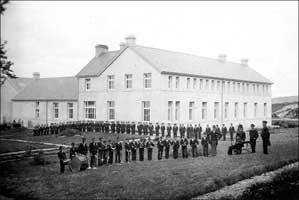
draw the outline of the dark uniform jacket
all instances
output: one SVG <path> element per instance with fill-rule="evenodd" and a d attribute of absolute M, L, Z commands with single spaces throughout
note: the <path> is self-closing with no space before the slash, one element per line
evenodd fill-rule
<path fill-rule="evenodd" d="M 85 144 L 81 143 L 80 142 L 77 152 L 84 155 L 87 155 L 88 151 L 88 147 L 86 143 Z"/>
<path fill-rule="evenodd" d="M 268 144 L 269 146 L 270 144 L 270 133 L 268 128 L 266 127 L 262 129 L 261 136 L 264 142 L 265 140 Z"/>
<path fill-rule="evenodd" d="M 90 143 L 89 148 L 90 153 L 93 155 L 97 154 L 98 150 L 98 145 L 95 143 Z"/>
<path fill-rule="evenodd" d="M 250 131 L 249 129 L 249 134 L 250 140 L 256 140 L 258 137 L 258 133 L 256 129 L 251 129 Z"/>
<path fill-rule="evenodd" d="M 160 125 L 156 125 L 155 127 L 155 131 L 156 135 L 159 135 L 160 127 Z"/>

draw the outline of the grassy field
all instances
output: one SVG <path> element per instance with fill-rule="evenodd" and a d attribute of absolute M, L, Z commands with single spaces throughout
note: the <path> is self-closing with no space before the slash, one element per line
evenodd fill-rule
<path fill-rule="evenodd" d="M 39 144 L 26 143 L 14 141 L 6 141 L 0 140 L 0 153 L 14 152 L 19 151 L 24 151 L 36 149 L 41 149 L 55 147 L 55 146 Z"/>
<path fill-rule="evenodd" d="M 226 185 L 232 184 L 238 181 L 264 172 L 281 166 L 298 159 L 298 128 L 293 129 L 282 129 L 271 136 L 271 141 L 272 145 L 269 150 L 270 154 L 266 155 L 262 154 L 262 146 L 260 137 L 257 143 L 257 154 L 246 153 L 239 155 L 227 156 L 227 149 L 230 144 L 229 141 L 221 141 L 218 146 L 218 153 L 216 157 L 202 157 L 173 160 L 173 159 L 158 161 L 156 159 L 156 147 L 154 153 L 154 160 L 127 164 L 116 164 L 101 167 L 96 170 L 89 170 L 78 173 L 71 173 L 68 171 L 60 176 L 58 159 L 54 156 L 47 159 L 51 161 L 51 164 L 43 166 L 31 166 L 28 161 L 22 161 L 0 165 L 0 187 L 1 195 L 9 197 L 18 198 L 53 199 L 71 198 L 80 199 L 110 198 L 141 199 L 187 199 L 208 192 L 216 190 Z M 41 140 L 49 142 L 57 142 L 67 144 L 74 140 L 80 141 L 80 137 L 64 138 L 52 136 L 40 137 L 33 137 L 20 134 L 17 136 L 26 139 Z M 103 134 L 93 133 L 88 135 L 88 143 L 93 135 L 104 136 Z M 130 137 L 132 136 L 120 135 L 120 137 Z"/>

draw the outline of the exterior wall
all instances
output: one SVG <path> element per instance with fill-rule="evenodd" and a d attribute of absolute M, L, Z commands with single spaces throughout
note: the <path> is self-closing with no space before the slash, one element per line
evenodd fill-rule
<path fill-rule="evenodd" d="M 29 127 L 31 127 L 40 124 L 47 124 L 64 122 L 69 121 L 77 121 L 78 112 L 77 111 L 77 107 L 78 105 L 76 101 L 39 101 L 39 109 L 40 111 L 39 118 L 36 118 L 35 115 L 36 101 L 13 101 L 12 103 L 13 107 L 12 112 L 12 118 L 17 121 L 18 119 L 23 120 L 24 124 L 24 126 Z M 67 115 L 67 103 L 73 103 L 73 119 L 69 119 Z M 58 104 L 59 111 L 59 115 L 58 119 L 54 118 L 53 103 L 55 102 L 59 103 Z"/>
<path fill-rule="evenodd" d="M 12 120 L 12 104 L 11 100 L 17 93 L 17 92 L 11 85 L 7 79 L 4 84 L 1 87 L 1 123 L 6 122 L 11 122 Z"/>
<path fill-rule="evenodd" d="M 84 101 L 96 101 L 96 120 L 108 120 L 108 114 L 107 101 L 115 101 L 115 112 L 116 110 L 115 120 L 124 121 L 141 121 L 141 115 L 142 101 L 151 101 L 151 105 L 158 105 L 160 101 L 161 95 L 160 87 L 161 75 L 160 73 L 132 51 L 128 49 L 105 71 L 98 77 L 91 77 L 91 88 L 89 91 L 85 91 L 85 78 L 79 78 L 79 120 L 86 120 L 84 114 Z M 152 87 L 146 90 L 143 86 L 143 73 L 152 73 Z M 133 76 L 132 89 L 125 89 L 125 74 L 132 74 Z M 115 89 L 108 89 L 108 75 L 115 75 Z M 152 107 L 151 119 L 155 119 L 158 118 L 160 114 L 160 107 Z"/>

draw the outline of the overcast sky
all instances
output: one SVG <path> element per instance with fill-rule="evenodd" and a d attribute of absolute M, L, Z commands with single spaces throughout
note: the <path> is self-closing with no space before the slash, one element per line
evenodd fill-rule
<path fill-rule="evenodd" d="M 56 1 L 44 2 L 14 1 L 9 3 L 5 12 L 1 17 L 1 38 L 8 41 L 8 56 L 14 63 L 13 69 L 18 77 L 31 77 L 33 72 L 39 71 L 42 77 L 67 76 L 73 76 L 83 68 L 94 55 L 94 44 L 107 44 L 110 50 L 119 49 L 119 42 L 124 42 L 124 37 L 133 33 L 137 39 L 137 44 L 215 58 L 221 53 L 227 54 L 227 60 L 238 62 L 243 58 L 249 58 L 249 66 L 274 82 L 272 89 L 272 96 L 298 95 L 298 1 L 284 2 L 260 2 L 256 1 L 236 2 L 96 2 L 82 2 L 78 1 L 68 2 L 60 2 Z"/>

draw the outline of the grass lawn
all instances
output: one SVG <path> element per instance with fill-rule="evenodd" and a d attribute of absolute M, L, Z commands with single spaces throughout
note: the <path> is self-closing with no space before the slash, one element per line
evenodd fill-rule
<path fill-rule="evenodd" d="M 127 164 L 116 164 L 101 167 L 96 170 L 89 170 L 77 173 L 71 173 L 68 171 L 60 176 L 58 159 L 54 156 L 48 158 L 52 163 L 45 166 L 31 166 L 28 161 L 20 161 L 13 163 L 7 163 L 0 166 L 0 194 L 4 196 L 16 198 L 57 199 L 67 198 L 78 199 L 93 199 L 98 198 L 105 199 L 110 198 L 143 199 L 187 199 L 204 193 L 213 191 L 221 187 L 269 170 L 279 167 L 291 161 L 298 160 L 298 128 L 293 129 L 284 129 L 279 133 L 271 135 L 271 141 L 272 145 L 269 150 L 270 154 L 266 155 L 262 154 L 262 145 L 261 138 L 258 139 L 257 146 L 257 154 L 246 153 L 239 155 L 228 156 L 227 151 L 230 141 L 221 141 L 218 146 L 218 153 L 216 157 L 202 157 L 173 160 L 173 159 L 158 161 L 156 159 L 156 147 L 153 155 L 154 160 Z M 41 137 L 23 136 L 37 140 L 45 140 L 48 142 L 58 141 L 65 144 L 69 144 L 76 137 L 68 138 L 63 138 L 52 136 Z M 92 134 L 104 136 L 93 132 L 89 137 L 93 137 Z M 123 135 L 120 137 L 132 137 Z M 76 141 L 82 140 L 78 137 Z"/>
<path fill-rule="evenodd" d="M 37 149 L 41 149 L 55 147 L 55 146 L 39 144 L 26 143 L 22 142 L 12 141 L 8 141 L 0 140 L 0 153 L 14 152 L 19 151 L 26 151 L 32 149 L 30 150 Z"/>

